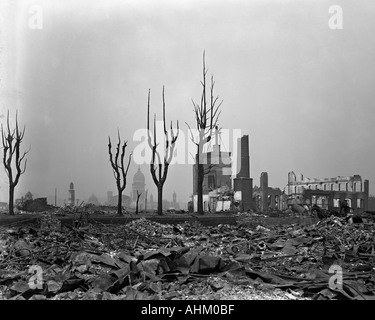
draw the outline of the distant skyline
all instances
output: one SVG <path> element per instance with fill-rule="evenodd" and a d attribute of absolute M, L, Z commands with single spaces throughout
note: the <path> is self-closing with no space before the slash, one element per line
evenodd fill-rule
<path fill-rule="evenodd" d="M 67 199 L 69 183 L 73 181 L 79 199 L 88 198 L 93 192 L 98 198 L 110 191 L 117 192 L 107 153 L 108 136 L 115 140 L 118 127 L 122 138 L 129 141 L 126 156 L 141 142 L 134 140 L 134 132 L 147 126 L 147 92 L 151 88 L 151 110 L 160 121 L 162 114 L 161 91 L 165 85 L 167 122 L 179 120 L 181 130 L 188 136 L 186 123 L 195 126 L 191 100 L 199 101 L 201 91 L 202 55 L 205 50 L 208 75 L 215 75 L 216 93 L 224 100 L 219 123 L 224 129 L 239 130 L 250 137 L 250 173 L 255 185 L 259 185 L 260 172 L 268 172 L 269 186 L 282 188 L 286 186 L 288 171 L 295 171 L 312 178 L 359 175 L 370 182 L 370 194 L 375 194 L 375 181 L 373 144 L 375 133 L 374 119 L 375 73 L 373 61 L 375 54 L 375 3 L 371 0 L 338 0 L 333 3 L 322 0 L 242 0 L 232 1 L 112 0 L 39 0 L 0 0 L 1 27 L 0 46 L 0 122 L 4 123 L 8 108 L 13 119 L 18 109 L 19 124 L 26 127 L 24 151 L 31 145 L 26 171 L 16 189 L 16 198 L 29 191 L 44 196 L 52 195 L 57 187 L 60 198 L 65 191 Z M 171 164 L 164 190 L 165 199 L 170 199 L 175 190 L 179 201 L 187 202 L 193 191 L 192 164 Z M 343 30 L 331 30 L 328 24 L 330 18 L 329 7 L 334 4 L 341 6 L 343 11 Z M 42 10 L 42 29 L 31 29 L 30 22 L 33 17 L 33 4 Z M 0 169 L 0 201 L 8 201 L 7 175 Z M 149 192 L 156 198 L 156 190 L 147 165 L 141 165 Z M 132 179 L 139 165 L 131 163 L 125 194 L 130 194 Z"/>
<path fill-rule="evenodd" d="M 117 196 L 117 190 L 111 190 L 107 190 L 106 194 L 99 194 L 92 193 L 87 196 L 81 197 L 75 197 L 75 204 L 81 204 L 82 200 L 85 203 L 89 203 L 90 198 L 93 194 L 96 197 L 101 205 L 105 205 L 108 200 L 107 192 L 112 191 L 113 196 Z M 56 194 L 57 205 L 61 206 L 70 204 L 70 198 L 69 200 L 70 194 L 67 190 L 56 190 L 57 196 Z M 26 192 L 31 192 L 34 199 L 40 197 L 48 197 L 48 203 L 54 205 L 55 201 L 55 194 L 44 194 L 34 193 L 29 190 Z M 157 198 L 157 193 L 148 192 L 147 186 L 146 184 L 146 189 L 148 196 L 149 203 L 151 195 L 154 197 L 154 203 Z M 173 193 L 171 194 L 164 194 L 163 199 L 172 202 L 173 200 Z M 178 202 L 183 209 L 186 203 L 187 202 L 182 201 L 178 198 L 178 194 L 176 192 L 177 200 L 177 204 Z M 81 191 L 74 188 L 75 194 L 81 195 Z M 132 191 L 130 189 L 128 193 L 122 194 L 130 197 Z M 21 194 L 20 198 L 25 196 L 25 194 Z"/>

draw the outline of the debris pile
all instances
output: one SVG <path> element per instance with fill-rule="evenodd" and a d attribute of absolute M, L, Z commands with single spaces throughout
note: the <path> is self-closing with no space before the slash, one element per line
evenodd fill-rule
<path fill-rule="evenodd" d="M 38 223 L 24 226 L 0 229 L 0 299 L 104 300 L 165 299 L 331 299 L 375 300 L 375 225 L 373 219 L 363 219 L 362 223 L 350 223 L 343 218 L 332 216 L 309 226 L 295 224 L 273 227 L 238 225 L 203 226 L 198 222 L 187 222 L 177 225 L 164 225 L 141 218 L 122 225 L 105 225 L 92 220 L 88 214 L 82 212 L 73 225 L 62 225 L 54 214 L 44 213 Z"/>
<path fill-rule="evenodd" d="M 28 212 L 39 212 L 52 210 L 55 208 L 47 203 L 47 198 L 38 198 L 36 199 L 29 199 L 24 201 L 17 206 L 17 209 Z"/>

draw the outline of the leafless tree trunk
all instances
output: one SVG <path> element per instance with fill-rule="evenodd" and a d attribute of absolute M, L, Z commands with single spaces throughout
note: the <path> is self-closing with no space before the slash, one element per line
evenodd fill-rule
<path fill-rule="evenodd" d="M 139 202 L 140 196 L 142 195 L 142 191 L 140 194 L 137 189 L 136 193 L 137 193 L 136 208 L 136 212 L 134 213 L 138 214 Z"/>
<path fill-rule="evenodd" d="M 196 161 L 197 179 L 197 193 L 198 199 L 197 203 L 198 207 L 197 210 L 199 214 L 204 214 L 203 201 L 203 186 L 204 176 L 212 167 L 205 168 L 205 162 L 203 150 L 205 144 L 211 141 L 215 128 L 217 131 L 219 117 L 221 112 L 220 109 L 222 102 L 218 103 L 219 98 L 218 96 L 214 97 L 214 89 L 215 83 L 214 78 L 212 75 L 209 91 L 209 98 L 207 98 L 207 85 L 206 81 L 207 71 L 205 63 L 205 51 L 203 54 L 203 79 L 201 82 L 202 88 L 202 92 L 199 104 L 192 101 L 196 122 L 196 128 L 198 132 L 198 137 L 195 137 L 189 125 L 187 124 L 191 133 L 191 139 L 197 147 Z"/>
<path fill-rule="evenodd" d="M 19 131 L 18 124 L 17 111 L 16 114 L 16 128 L 12 130 L 10 129 L 9 118 L 9 109 L 7 115 L 7 130 L 5 130 L 1 124 L 1 128 L 3 151 L 3 164 L 8 177 L 9 185 L 9 214 L 14 216 L 14 190 L 19 181 L 20 176 L 24 173 L 26 169 L 27 160 L 26 158 L 23 165 L 23 169 L 21 169 L 21 164 L 26 155 L 30 150 L 24 152 L 21 157 L 20 148 L 25 132 L 25 126 L 22 131 L 23 132 Z M 13 172 L 15 168 L 16 172 Z"/>
<path fill-rule="evenodd" d="M 147 200 L 148 194 L 148 190 L 146 190 L 145 195 L 145 213 L 147 213 L 147 204 L 148 198 Z"/>
<path fill-rule="evenodd" d="M 158 146 L 156 134 L 156 116 L 154 113 L 154 125 L 153 142 L 151 137 L 149 120 L 150 110 L 150 89 L 148 95 L 147 127 L 148 133 L 148 144 L 152 151 L 152 157 L 150 167 L 150 171 L 154 182 L 157 187 L 158 193 L 158 215 L 163 215 L 162 201 L 163 203 L 163 187 L 167 177 L 169 165 L 172 159 L 175 143 L 178 137 L 179 133 L 179 125 L 177 120 L 177 129 L 176 136 L 172 126 L 172 121 L 170 128 L 171 134 L 171 138 L 170 138 L 166 129 L 165 108 L 164 85 L 163 88 L 162 94 L 163 106 L 163 113 L 164 135 L 164 152 L 163 163 L 157 148 Z M 158 171 L 158 176 L 157 173 L 157 169 Z"/>
<path fill-rule="evenodd" d="M 119 216 L 122 216 L 122 194 L 126 186 L 126 179 L 131 160 L 132 153 L 130 153 L 128 163 L 125 170 L 124 162 L 125 152 L 126 154 L 127 141 L 123 142 L 121 147 L 121 140 L 119 130 L 118 132 L 118 142 L 116 147 L 116 151 L 114 159 L 112 153 L 112 146 L 110 137 L 108 137 L 109 141 L 108 145 L 108 149 L 110 161 L 115 179 L 118 192 L 118 209 L 117 211 Z M 121 149 L 121 155 L 119 154 Z"/>

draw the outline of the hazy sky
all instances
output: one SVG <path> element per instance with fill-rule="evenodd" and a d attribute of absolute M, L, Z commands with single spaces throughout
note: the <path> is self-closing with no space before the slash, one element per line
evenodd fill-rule
<path fill-rule="evenodd" d="M 129 141 L 127 155 L 139 142 L 133 140 L 134 131 L 146 127 L 147 93 L 151 88 L 151 110 L 161 116 L 161 91 L 164 84 L 168 121 L 178 119 L 186 141 L 188 136 L 185 122 L 194 125 L 191 99 L 199 100 L 203 50 L 205 50 L 209 75 L 214 74 L 216 81 L 216 92 L 223 100 L 220 125 L 229 130 L 239 129 L 250 137 L 251 176 L 257 186 L 261 172 L 268 171 L 269 185 L 282 188 L 286 185 L 288 171 L 302 172 L 306 177 L 319 178 L 359 174 L 370 181 L 370 193 L 374 194 L 375 184 L 374 120 L 375 76 L 374 60 L 375 54 L 375 4 L 374 0 L 346 1 L 307 0 L 199 1 L 141 1 L 57 0 L 23 1 L 0 0 L 2 20 L 1 31 L 1 81 L 0 114 L 2 123 L 8 108 L 13 118 L 17 108 L 20 125 L 26 124 L 24 148 L 32 147 L 28 157 L 28 167 L 17 189 L 17 197 L 29 191 L 40 196 L 52 195 L 56 186 L 59 198 L 67 199 L 69 183 L 74 181 L 77 198 L 84 199 L 93 194 L 104 198 L 108 190 L 116 191 L 107 151 L 108 134 L 114 138 L 118 127 L 123 138 Z M 179 201 L 187 201 L 192 191 L 192 165 L 171 165 L 163 196 L 169 200 L 175 190 Z M 343 10 L 343 30 L 333 30 L 328 26 L 330 5 L 340 5 Z M 30 29 L 30 21 L 33 17 L 32 4 L 42 9 L 43 29 Z M 0 201 L 7 201 L 7 177 L 1 169 Z M 148 166 L 142 165 L 147 187 L 156 197 L 156 188 L 151 179 Z M 132 162 L 126 192 L 130 194 L 132 178 L 138 166 Z"/>

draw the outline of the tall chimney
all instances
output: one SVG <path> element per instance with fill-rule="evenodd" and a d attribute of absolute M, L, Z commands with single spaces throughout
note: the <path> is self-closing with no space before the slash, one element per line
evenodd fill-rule
<path fill-rule="evenodd" d="M 249 144 L 249 135 L 245 135 L 238 139 L 238 148 L 237 153 L 240 153 L 240 158 L 237 154 L 237 163 L 240 168 L 237 168 L 238 173 L 234 179 L 234 190 L 240 194 L 241 201 L 241 211 L 247 211 L 253 209 L 252 192 L 252 180 L 250 177 L 250 167 Z"/>
<path fill-rule="evenodd" d="M 71 205 L 74 206 L 75 204 L 75 194 L 74 185 L 72 181 L 70 184 L 69 192 L 70 196 L 69 200 Z"/>
<path fill-rule="evenodd" d="M 237 178 L 243 177 L 246 178 L 250 178 L 250 167 L 249 146 L 249 137 L 248 135 L 244 135 L 239 139 L 238 144 L 238 150 L 240 153 L 240 159 L 239 164 L 240 162 L 240 169 L 237 175 Z"/>

